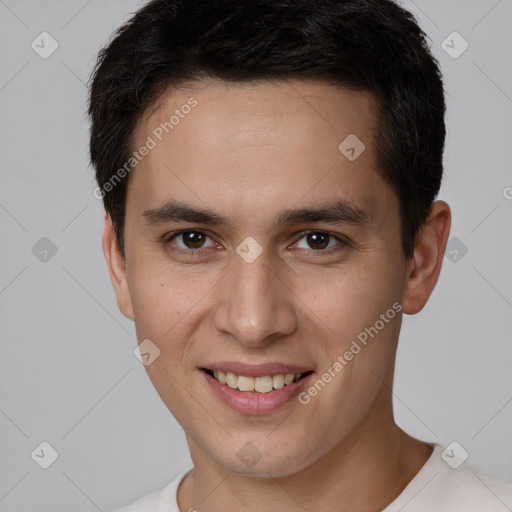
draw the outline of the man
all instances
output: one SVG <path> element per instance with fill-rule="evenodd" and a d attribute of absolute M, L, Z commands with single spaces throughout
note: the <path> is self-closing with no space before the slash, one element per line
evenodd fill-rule
<path fill-rule="evenodd" d="M 165 487 L 142 498 L 122 512 L 334 510 L 339 511 L 509 511 L 512 486 L 465 464 L 452 468 L 441 457 L 442 446 L 415 439 L 398 427 L 393 419 L 392 392 L 395 356 L 403 313 L 416 314 L 424 307 L 437 281 L 450 228 L 450 206 L 436 199 L 441 183 L 445 106 L 441 73 L 412 14 L 388 0 L 222 0 L 154 0 L 141 9 L 102 51 L 92 77 L 89 111 L 92 120 L 90 150 L 98 184 L 95 194 L 103 199 L 106 213 L 103 247 L 120 311 L 134 321 L 147 372 L 159 395 L 185 431 L 193 465 Z"/>

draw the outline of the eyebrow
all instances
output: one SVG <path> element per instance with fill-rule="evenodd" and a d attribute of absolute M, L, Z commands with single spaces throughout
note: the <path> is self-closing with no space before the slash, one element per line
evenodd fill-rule
<path fill-rule="evenodd" d="M 369 224 L 372 220 L 372 216 L 366 211 L 358 207 L 346 199 L 337 199 L 332 201 L 312 207 L 285 210 L 278 213 L 275 220 L 275 225 L 285 225 L 312 222 L 322 222 L 335 224 L 363 226 Z M 178 200 L 171 200 L 162 206 L 154 209 L 150 209 L 143 212 L 144 224 L 148 226 L 156 226 L 171 222 L 185 222 L 198 223 L 231 228 L 232 224 L 228 219 L 206 208 L 194 206 Z"/>

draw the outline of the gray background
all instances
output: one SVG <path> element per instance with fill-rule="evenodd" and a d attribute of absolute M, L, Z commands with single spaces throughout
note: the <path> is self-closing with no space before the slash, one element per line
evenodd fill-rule
<path fill-rule="evenodd" d="M 101 202 L 93 197 L 93 171 L 88 165 L 88 124 L 85 117 L 85 85 L 98 51 L 112 32 L 143 3 L 124 0 L 54 1 L 0 0 L 0 28 L 2 63 L 0 74 L 1 146 L 0 222 L 2 235 L 0 277 L 1 346 L 0 373 L 1 511 L 109 511 L 167 483 L 191 463 L 183 432 L 159 398 L 133 351 L 137 343 L 133 323 L 119 313 L 101 249 L 103 214 Z M 450 0 L 403 2 L 413 12 L 428 35 L 445 77 L 448 107 L 447 118 L 446 175 L 440 197 L 450 203 L 453 213 L 452 237 L 460 239 L 456 262 L 445 257 L 440 280 L 426 308 L 418 316 L 405 316 L 398 354 L 394 405 L 398 424 L 414 436 L 446 446 L 456 440 L 469 452 L 468 462 L 512 482 L 512 343 L 512 238 L 511 228 L 512 198 L 511 146 L 512 140 L 512 0 Z M 43 30 L 49 32 L 60 46 L 48 59 L 42 59 L 30 46 Z M 48 469 L 42 469 L 30 456 L 42 441 L 48 442 L 60 455 Z M 455 60 L 440 45 L 455 30 L 469 43 L 469 48 Z M 45 236 L 58 248 L 41 261 L 32 248 Z M 463 256 L 460 243 L 469 249 Z"/>

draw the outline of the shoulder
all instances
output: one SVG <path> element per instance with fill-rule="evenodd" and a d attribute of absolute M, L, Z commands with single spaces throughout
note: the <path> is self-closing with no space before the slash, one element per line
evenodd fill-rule
<path fill-rule="evenodd" d="M 184 471 L 177 475 L 175 479 L 165 486 L 146 495 L 140 498 L 136 501 L 112 512 L 180 512 L 177 505 L 177 490 L 179 485 L 187 473 L 193 469 L 193 465 L 184 470 Z"/>
<path fill-rule="evenodd" d="M 512 508 L 512 484 L 471 465 L 466 461 L 453 459 L 453 451 L 448 452 L 439 445 L 435 445 L 432 455 L 425 465 L 397 499 L 385 512 L 395 512 L 395 508 L 404 512 L 430 512 L 434 510 L 438 512 L 510 512 Z"/>
<path fill-rule="evenodd" d="M 440 492 L 446 496 L 447 505 L 452 506 L 448 510 L 471 512 L 475 511 L 498 512 L 510 512 L 512 508 L 512 484 L 471 465 L 466 463 L 457 469 L 450 469 L 446 473 L 442 474 L 438 485 Z"/>

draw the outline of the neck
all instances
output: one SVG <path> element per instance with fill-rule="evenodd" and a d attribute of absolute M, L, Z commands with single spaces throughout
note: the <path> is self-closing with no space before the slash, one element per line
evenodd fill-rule
<path fill-rule="evenodd" d="M 197 509 L 203 512 L 225 511 L 234 512 L 242 509 L 248 512 L 275 512 L 285 510 L 336 510 L 340 512 L 352 512 L 357 509 L 372 512 L 380 512 L 398 496 L 419 471 L 432 453 L 432 449 L 426 444 L 411 437 L 399 428 L 393 420 L 391 406 L 384 409 L 376 408 L 346 437 L 333 449 L 311 465 L 294 474 L 284 477 L 253 477 L 232 472 L 215 464 L 188 438 L 189 445 L 194 463 L 194 470 L 188 474 L 178 489 L 178 505 L 182 512 Z"/>

